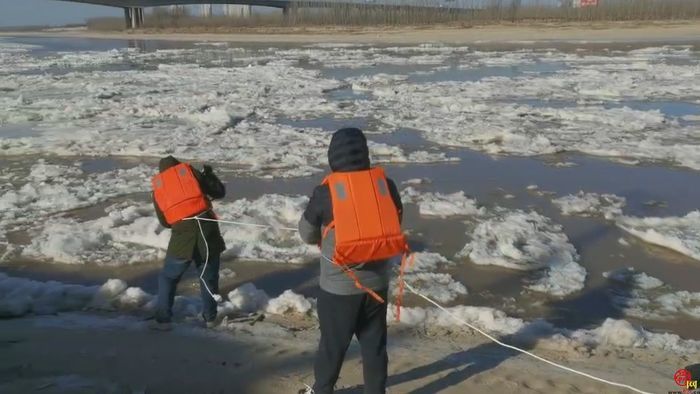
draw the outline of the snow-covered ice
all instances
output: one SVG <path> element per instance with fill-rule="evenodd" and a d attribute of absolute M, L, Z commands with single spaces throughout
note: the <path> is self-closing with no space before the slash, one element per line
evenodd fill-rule
<path fill-rule="evenodd" d="M 700 320 L 700 292 L 693 292 L 682 290 L 678 291 L 665 284 L 660 280 L 650 276 L 643 272 L 638 272 L 632 268 L 625 268 L 614 271 L 603 273 L 605 277 L 618 284 L 618 288 L 612 288 L 614 305 L 624 311 L 626 315 L 646 319 L 667 320 L 679 317 L 688 317 Z"/>
<path fill-rule="evenodd" d="M 303 296 L 295 293 L 289 289 L 283 292 L 280 296 L 269 300 L 265 309 L 266 312 L 274 314 L 284 314 L 291 311 L 303 314 L 308 313 L 312 308 L 312 303 Z"/>
<path fill-rule="evenodd" d="M 54 281 L 44 282 L 9 276 L 0 272 L 0 317 L 19 317 L 31 314 L 41 315 L 84 310 L 101 310 L 127 312 L 153 313 L 156 305 L 156 297 L 137 287 L 130 287 L 121 279 L 110 279 L 100 286 L 88 286 L 67 284 Z M 312 304 L 308 299 L 289 290 L 274 298 L 270 298 L 263 290 L 257 289 L 252 283 L 246 283 L 229 292 L 227 301 L 219 305 L 218 312 L 221 316 L 243 312 L 252 312 L 263 311 L 274 314 L 283 314 L 291 312 L 306 314 L 311 310 Z M 173 310 L 176 316 L 185 317 L 198 317 L 201 309 L 201 300 L 197 297 L 176 296 Z"/>
<path fill-rule="evenodd" d="M 37 164 L 32 165 L 27 176 L 22 177 L 23 185 L 17 188 L 10 184 L 6 185 L 0 184 L 0 220 L 4 222 L 25 222 L 56 213 L 89 206 L 118 196 L 134 193 L 147 191 L 149 186 L 149 180 L 154 170 L 143 165 L 126 169 L 121 169 L 100 173 L 87 174 L 82 171 L 79 164 L 73 165 L 66 165 L 48 164 L 41 158 Z"/>
<path fill-rule="evenodd" d="M 82 222 L 67 218 L 59 218 L 46 221 L 40 231 L 35 234 L 30 244 L 24 249 L 23 254 L 30 257 L 50 259 L 55 262 L 71 264 L 91 264 L 115 266 L 153 261 L 162 258 L 170 237 L 170 231 L 161 226 L 155 217 L 152 205 L 148 204 L 139 205 L 127 203 L 109 207 L 107 216 Z"/>
<path fill-rule="evenodd" d="M 581 191 L 574 195 L 569 195 L 558 198 L 551 201 L 561 210 L 562 214 L 567 215 L 596 216 L 600 215 L 609 220 L 611 220 L 623 214 L 622 210 L 626 204 L 626 198 L 611 194 L 586 193 Z"/>
<path fill-rule="evenodd" d="M 50 314 L 88 309 L 105 309 L 127 313 L 140 312 L 153 313 L 154 297 L 138 288 L 130 287 L 123 281 L 116 279 L 110 280 L 101 286 L 70 285 L 52 281 L 42 282 L 8 276 L 0 272 L 0 317 L 20 317 L 29 314 Z M 607 319 L 601 326 L 593 329 L 582 329 L 574 331 L 559 329 L 546 322 L 538 320 L 530 322 L 510 316 L 494 308 L 459 305 L 446 309 L 462 321 L 468 322 L 495 335 L 513 335 L 517 338 L 530 339 L 534 336 L 547 340 L 582 343 L 591 347 L 606 346 L 629 348 L 648 348 L 668 351 L 681 354 L 695 354 L 700 351 L 700 342 L 681 339 L 678 335 L 653 333 L 637 327 L 624 320 Z M 248 311 L 265 311 L 269 313 L 293 313 L 308 314 L 313 306 L 312 302 L 290 291 L 286 291 L 278 297 L 270 299 L 266 293 L 251 284 L 243 284 L 229 294 L 229 301 L 219 306 L 219 314 L 226 316 Z M 461 326 L 455 319 L 437 308 L 402 307 L 402 324 L 454 327 Z M 197 318 L 201 307 L 198 297 L 176 297 L 174 312 L 175 316 Z M 387 319 L 390 324 L 395 320 L 394 308 L 390 306 Z"/>
<path fill-rule="evenodd" d="M 450 274 L 442 272 L 438 272 L 439 269 L 455 265 L 455 263 L 449 261 L 443 256 L 437 253 L 425 252 L 418 252 L 414 254 L 412 266 L 407 266 L 404 275 L 404 280 L 418 291 L 427 296 L 441 303 L 447 303 L 455 300 L 457 297 L 466 295 L 468 293 L 467 288 Z M 398 282 L 396 277 L 391 283 L 390 286 L 394 295 L 398 294 Z"/>
<path fill-rule="evenodd" d="M 560 344 L 571 349 L 583 345 L 593 348 L 604 347 L 633 348 L 643 348 L 667 351 L 677 354 L 692 355 L 700 352 L 700 341 L 683 339 L 677 335 L 668 333 L 654 333 L 633 325 L 628 321 L 608 318 L 598 327 L 591 329 L 568 330 L 557 328 L 542 320 L 527 321 L 507 316 L 504 312 L 489 307 L 455 306 L 446 308 L 448 314 L 436 308 L 402 307 L 401 320 L 402 324 L 451 327 L 462 326 L 462 322 L 467 322 L 493 335 L 511 335 L 518 341 L 531 341 L 536 340 Z M 389 308 L 389 322 L 395 318 L 394 308 Z"/>
<path fill-rule="evenodd" d="M 609 51 L 605 56 L 583 52 L 574 54 L 551 49 L 526 49 L 518 51 L 475 51 L 465 47 L 429 46 L 375 48 L 367 46 L 248 49 L 209 46 L 148 52 L 121 50 L 31 55 L 31 47 L 4 41 L 0 48 L 6 67 L 0 70 L 0 86 L 5 93 L 0 99 L 0 124 L 32 123 L 42 130 L 42 136 L 0 140 L 0 149 L 6 153 L 109 154 L 158 156 L 168 151 L 188 158 L 237 161 L 255 171 L 280 176 L 305 175 L 315 171 L 317 135 L 311 130 L 297 130 L 274 123 L 281 118 L 304 119 L 330 115 L 337 117 L 370 116 L 380 120 L 382 130 L 411 127 L 421 132 L 429 140 L 443 145 L 460 146 L 498 154 L 537 155 L 567 151 L 643 161 L 666 162 L 697 169 L 700 165 L 692 127 L 681 125 L 676 118 L 655 110 L 640 110 L 625 106 L 628 101 L 673 100 L 692 102 L 700 99 L 700 89 L 686 81 L 694 79 L 700 67 L 696 53 L 689 48 L 665 47 L 643 52 Z M 475 80 L 415 83 L 402 74 L 333 78 L 308 66 L 332 68 L 368 67 L 379 64 L 443 66 L 447 62 L 457 61 L 469 68 L 511 65 L 532 66 L 536 63 L 555 66 L 552 73 L 524 72 Z M 325 93 L 347 87 L 370 94 L 373 98 L 348 101 L 329 100 Z M 400 158 L 446 161 L 435 152 L 404 154 Z M 137 64 L 141 69 L 98 69 L 105 64 Z M 252 142 L 264 143 L 266 137 L 273 138 L 266 150 L 279 146 L 267 155 Z M 547 101 L 568 103 L 548 107 Z M 541 100 L 543 104 L 531 105 L 527 100 Z M 284 135 L 274 140 L 278 128 Z M 608 84 L 612 74 L 617 83 Z M 56 68 L 62 73 L 45 73 Z M 282 170 L 281 160 L 289 160 Z"/>
<path fill-rule="evenodd" d="M 532 290 L 558 296 L 564 296 L 583 289 L 587 271 L 577 263 L 579 256 L 560 225 L 555 224 L 548 218 L 534 212 L 498 210 L 500 214 L 480 222 L 473 231 L 470 242 L 458 253 L 458 257 L 468 257 L 473 263 L 483 265 L 495 265 L 513 269 L 529 271 L 534 270 L 543 270 L 545 274 L 527 287 Z"/>
<path fill-rule="evenodd" d="M 1 86 L 7 86 L 7 94 L 0 96 L 0 125 L 32 123 L 40 135 L 17 138 L 0 138 L 0 152 L 7 154 L 49 153 L 61 155 L 83 155 L 160 156 L 171 154 L 183 159 L 233 162 L 244 172 L 260 175 L 289 176 L 305 176 L 321 170 L 330 135 L 324 130 L 295 128 L 275 122 L 280 118 L 300 119 L 330 115 L 345 117 L 356 116 L 355 112 L 338 102 L 326 99 L 325 93 L 345 86 L 343 81 L 325 78 L 316 70 L 269 63 L 250 67 L 202 67 L 197 64 L 172 64 L 158 63 L 156 69 L 106 71 L 84 70 L 49 76 L 42 74 L 12 74 L 0 76 Z M 396 146 L 375 142 L 371 147 L 377 162 L 429 162 L 457 160 L 439 152 L 407 152 Z M 168 51 L 158 51 L 167 60 Z M 136 56 L 126 53 L 118 56 Z"/>
<path fill-rule="evenodd" d="M 407 203 L 418 204 L 420 214 L 426 216 L 432 216 L 444 218 L 455 216 L 473 216 L 482 214 L 485 212 L 484 208 L 478 206 L 476 200 L 467 197 L 463 191 L 447 194 L 439 193 L 421 192 L 413 187 L 409 187 L 401 191 L 402 202 Z"/>
<path fill-rule="evenodd" d="M 272 194 L 262 196 L 254 200 L 240 199 L 230 203 L 223 203 L 215 205 L 215 210 L 220 217 L 236 222 L 254 224 L 250 226 L 238 224 L 219 224 L 228 249 L 224 252 L 224 256 L 234 256 L 240 259 L 300 263 L 313 256 L 318 256 L 319 252 L 317 247 L 305 244 L 301 240 L 296 231 L 296 226 L 308 201 L 308 197 L 302 196 L 289 196 Z M 268 227 L 255 227 L 260 225 Z"/>
<path fill-rule="evenodd" d="M 163 258 L 170 236 L 170 231 L 159 224 L 151 204 L 137 203 L 127 201 L 106 207 L 107 215 L 96 219 L 83 221 L 62 217 L 46 220 L 34 230 L 31 244 L 24 248 L 23 254 L 30 257 L 52 260 L 59 263 L 108 265 L 117 266 L 152 261 Z M 264 195 L 254 200 L 241 199 L 230 202 L 214 202 L 214 210 L 219 216 L 237 224 L 220 223 L 220 229 L 227 246 L 224 256 L 247 260 L 300 263 L 318 254 L 318 249 L 303 243 L 296 233 L 296 225 L 308 200 L 305 196 Z"/>
<path fill-rule="evenodd" d="M 626 216 L 618 218 L 616 222 L 618 226 L 627 232 L 649 243 L 665 247 L 676 251 L 697 260 L 700 260 L 700 211 L 693 211 L 682 217 L 653 217 L 639 218 Z"/>

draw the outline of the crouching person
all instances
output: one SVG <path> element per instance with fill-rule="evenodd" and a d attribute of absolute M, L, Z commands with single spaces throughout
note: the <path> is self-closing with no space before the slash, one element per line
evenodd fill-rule
<path fill-rule="evenodd" d="M 357 337 L 361 347 L 364 378 L 364 392 L 368 394 L 385 393 L 388 359 L 386 347 L 387 341 L 387 300 L 391 266 L 390 259 L 407 252 L 406 241 L 401 229 L 402 204 L 395 183 L 386 177 L 382 168 L 371 167 L 366 137 L 361 130 L 347 127 L 334 133 L 328 151 L 329 164 L 332 172 L 321 185 L 316 187 L 299 224 L 300 235 L 307 244 L 321 244 L 320 287 L 317 304 L 321 336 L 314 366 L 315 381 L 313 392 L 317 394 L 333 393 L 347 349 L 353 337 Z"/>
<path fill-rule="evenodd" d="M 213 297 L 218 294 L 219 262 L 220 255 L 226 248 L 217 222 L 192 220 L 186 218 L 197 217 L 205 219 L 215 219 L 210 200 L 223 198 L 226 192 L 224 186 L 209 166 L 204 165 L 204 171 L 200 172 L 189 164 L 180 162 L 171 155 L 160 160 L 159 165 L 160 172 L 152 180 L 154 209 L 161 224 L 172 229 L 163 268 L 159 276 L 159 284 L 156 317 L 151 328 L 165 330 L 171 329 L 172 309 L 177 285 L 185 271 L 193 262 L 200 277 L 200 287 L 203 304 L 202 316 L 208 327 L 214 327 L 217 315 L 217 302 Z"/>

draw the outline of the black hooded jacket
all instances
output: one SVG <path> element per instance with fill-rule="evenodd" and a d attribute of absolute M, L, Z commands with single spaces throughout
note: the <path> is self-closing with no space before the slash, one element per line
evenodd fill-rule
<path fill-rule="evenodd" d="M 201 242 L 201 234 L 196 221 L 190 220 L 177 222 L 171 227 L 165 219 L 164 215 L 153 198 L 153 205 L 159 221 L 163 226 L 173 229 L 166 254 L 171 257 L 183 259 L 192 259 L 196 247 L 202 259 L 206 256 L 205 242 Z M 203 191 L 211 200 L 223 198 L 226 194 L 225 187 L 209 166 L 205 166 L 204 174 L 193 167 L 193 173 Z M 218 254 L 225 250 L 225 245 L 217 222 L 202 221 L 200 223 L 208 245 L 210 254 Z M 181 163 L 171 155 L 161 159 L 159 163 L 159 171 L 162 172 Z M 213 213 L 207 212 L 202 217 L 214 218 Z"/>
<path fill-rule="evenodd" d="M 324 255 L 331 255 L 334 248 L 334 231 L 330 232 L 327 238 L 322 240 L 322 230 L 334 220 L 330 190 L 327 185 L 320 185 L 315 188 L 299 224 L 300 235 L 307 244 L 320 244 L 323 240 L 322 249 Z M 366 138 L 360 129 L 353 128 L 347 128 L 336 131 L 333 136 L 328 151 L 328 159 L 331 170 L 335 172 L 347 172 L 369 170 L 371 166 Z M 331 293 L 345 295 L 362 293 L 350 279 L 336 267 L 322 259 L 320 284 L 322 289 Z M 364 285 L 375 290 L 382 290 L 387 288 L 389 274 L 388 263 L 374 263 L 355 267 L 356 274 Z M 387 179 L 389 190 L 401 219 L 403 208 L 399 193 L 395 183 L 391 179 Z"/>
<path fill-rule="evenodd" d="M 371 167 L 366 137 L 361 130 L 354 128 L 345 128 L 337 131 L 333 136 L 329 146 L 328 153 L 329 166 L 333 172 L 349 172 L 367 170 Z M 329 189 L 327 185 L 319 185 L 315 189 L 303 216 L 311 225 L 319 227 L 326 226 L 333 221 L 332 203 Z M 395 183 L 391 179 L 387 179 L 388 186 L 393 200 L 401 218 L 403 207 L 399 193 Z M 304 240 L 311 244 L 317 244 L 321 241 L 319 232 L 318 239 Z"/>

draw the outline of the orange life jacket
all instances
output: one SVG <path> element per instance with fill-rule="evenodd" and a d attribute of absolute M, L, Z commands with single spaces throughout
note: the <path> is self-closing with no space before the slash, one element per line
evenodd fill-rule
<path fill-rule="evenodd" d="M 385 301 L 372 290 L 362 286 L 355 274 L 348 266 L 355 264 L 381 261 L 400 255 L 406 255 L 409 250 L 406 238 L 402 231 L 397 209 L 390 193 L 384 170 L 378 166 L 368 170 L 349 172 L 335 172 L 326 177 L 323 183 L 329 186 L 334 220 L 324 229 L 324 238 L 331 229 L 335 230 L 335 249 L 331 260 L 354 280 L 357 287 L 367 292 L 380 302 Z"/>
<path fill-rule="evenodd" d="M 186 163 L 180 163 L 154 176 L 152 180 L 152 187 L 155 201 L 164 216 L 167 223 L 172 225 L 180 221 L 185 218 L 196 216 L 210 209 L 211 205 L 209 200 L 203 192 L 199 183 L 196 178 L 190 165 Z"/>

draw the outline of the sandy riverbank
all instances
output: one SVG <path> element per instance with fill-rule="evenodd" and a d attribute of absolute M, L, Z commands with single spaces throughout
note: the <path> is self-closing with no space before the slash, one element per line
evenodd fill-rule
<path fill-rule="evenodd" d="M 312 383 L 313 356 L 319 333 L 313 324 L 300 324 L 294 330 L 289 322 L 260 322 L 253 326 L 243 323 L 216 331 L 208 331 L 188 323 L 180 323 L 173 332 L 154 332 L 147 329 L 146 323 L 133 317 L 110 315 L 62 314 L 55 316 L 34 317 L 6 320 L 0 326 L 0 391 L 4 393 L 22 393 L 39 391 L 43 393 L 69 392 L 74 393 L 295 393 L 305 382 Z M 554 369 L 547 365 L 484 343 L 481 338 L 467 333 L 427 332 L 393 326 L 391 332 L 389 393 L 487 393 L 499 386 L 499 391 L 515 391 L 529 393 L 625 393 L 629 391 L 608 386 Z M 550 349 L 537 346 L 534 351 L 551 359 L 602 377 L 623 382 L 653 392 L 666 392 L 673 389 L 672 373 L 687 360 L 673 354 L 630 349 L 598 348 L 593 353 L 574 349 Z M 357 393 L 362 376 L 357 346 L 353 343 L 339 382 L 339 393 Z"/>
<path fill-rule="evenodd" d="M 72 29 L 29 32 L 0 32 L 0 36 L 45 37 L 95 38 L 112 39 L 149 39 L 186 41 L 268 42 L 304 43 L 335 42 L 389 44 L 414 44 L 428 42 L 440 42 L 450 44 L 460 44 L 498 42 L 537 42 L 560 41 L 587 42 L 677 42 L 698 40 L 700 36 L 700 22 L 625 23 L 559 24 L 517 25 L 496 25 L 461 28 L 438 27 L 434 28 L 401 28 L 389 29 L 367 28 L 362 29 L 298 28 L 291 30 L 263 28 L 234 32 L 213 33 L 209 32 L 155 31 L 113 32 L 104 32 Z"/>

